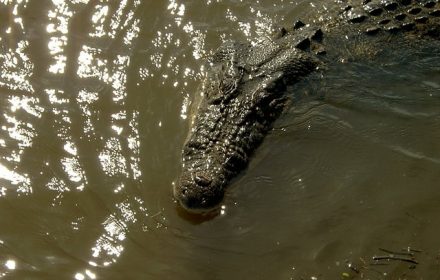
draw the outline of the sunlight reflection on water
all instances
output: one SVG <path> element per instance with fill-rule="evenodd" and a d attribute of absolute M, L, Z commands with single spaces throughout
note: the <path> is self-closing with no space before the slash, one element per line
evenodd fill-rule
<path fill-rule="evenodd" d="M 117 262 L 123 251 L 131 227 L 140 223 L 144 232 L 153 228 L 138 219 L 148 217 L 160 220 L 155 227 L 162 227 L 167 218 L 161 217 L 163 208 L 153 214 L 148 210 L 150 206 L 139 196 L 129 193 L 145 180 L 141 163 L 141 125 L 142 109 L 136 106 L 136 97 L 129 94 L 129 80 L 130 67 L 135 64 L 136 88 L 151 81 L 173 89 L 181 98 L 179 119 L 184 122 L 194 113 L 191 107 L 194 101 L 193 82 L 202 79 L 205 66 L 198 63 L 184 65 L 182 59 L 197 61 L 211 54 L 212 46 L 207 47 L 207 26 L 186 15 L 192 12 L 195 4 L 207 9 L 217 4 L 221 5 L 223 1 L 192 2 L 169 0 L 161 16 L 169 18 L 151 29 L 151 41 L 139 50 L 134 50 L 142 30 L 142 9 L 147 5 L 139 0 L 129 1 L 100 1 L 76 0 L 72 1 L 52 0 L 39 7 L 26 0 L 0 0 L 0 4 L 10 9 L 10 19 L 0 41 L 2 49 L 0 56 L 0 87 L 7 97 L 8 103 L 4 109 L 0 145 L 7 150 L 2 156 L 0 166 L 0 178 L 9 182 L 0 188 L 0 197 L 4 199 L 19 194 L 48 193 L 51 197 L 50 205 L 41 207 L 63 207 L 72 203 L 77 206 L 81 201 L 69 201 L 70 194 L 80 195 L 90 191 L 95 192 L 107 207 L 105 215 L 97 218 L 101 233 L 94 237 L 93 245 L 89 250 L 89 267 L 74 273 L 74 279 L 94 279 L 98 276 L 92 268 L 110 265 Z M 226 20 L 243 34 L 244 39 L 253 40 L 255 34 L 269 34 L 273 29 L 272 17 L 257 6 L 242 7 L 250 17 L 244 20 L 233 8 L 225 7 L 220 20 Z M 83 231 L 88 217 L 81 213 L 76 213 L 67 222 L 74 232 Z M 156 120 L 156 129 L 164 131 L 170 125 L 165 116 Z M 104 186 L 113 193 L 112 202 L 106 203 L 108 194 L 97 191 Z M 217 36 L 223 41 L 231 39 L 231 33 L 220 32 Z M 43 15 L 35 20 L 29 14 L 28 9 L 34 9 L 35 14 Z M 133 61 L 134 54 L 139 58 L 145 57 L 144 64 Z M 16 268 L 11 259 L 5 266 Z M 226 216 L 226 206 L 222 205 L 221 214 Z"/>

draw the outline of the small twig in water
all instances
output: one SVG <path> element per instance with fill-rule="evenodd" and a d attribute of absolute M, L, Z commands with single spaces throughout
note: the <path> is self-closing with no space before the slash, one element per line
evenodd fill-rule
<path fill-rule="evenodd" d="M 413 253 L 409 251 L 403 252 L 397 252 L 382 248 L 379 248 L 379 250 L 380 250 L 387 253 L 394 255 L 405 255 L 413 257 L 414 255 Z"/>
<path fill-rule="evenodd" d="M 373 260 L 397 260 L 411 263 L 416 264 L 418 264 L 418 262 L 412 258 L 408 258 L 397 256 L 390 254 L 391 255 L 377 256 L 373 256 Z"/>

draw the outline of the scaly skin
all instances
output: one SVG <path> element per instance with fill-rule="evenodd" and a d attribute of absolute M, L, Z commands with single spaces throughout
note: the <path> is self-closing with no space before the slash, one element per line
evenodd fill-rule
<path fill-rule="evenodd" d="M 281 28 L 275 38 L 261 40 L 254 47 L 248 44 L 233 42 L 225 42 L 212 57 L 211 66 L 202 84 L 201 90 L 203 95 L 189 138 L 183 149 L 181 175 L 174 189 L 174 196 L 185 209 L 192 211 L 206 210 L 217 206 L 222 200 L 228 183 L 247 166 L 250 156 L 260 144 L 274 121 L 282 111 L 288 87 L 317 69 L 329 55 L 338 56 L 337 47 L 328 45 L 335 42 L 334 38 L 354 34 L 365 37 L 367 43 L 369 37 L 388 36 L 414 35 L 413 39 L 427 35 L 438 39 L 440 32 L 440 7 L 439 0 L 431 1 L 398 0 L 354 1 L 339 1 L 330 4 L 331 9 L 326 10 L 326 21 L 320 22 L 320 27 L 314 27 L 297 22 L 290 28 Z"/>

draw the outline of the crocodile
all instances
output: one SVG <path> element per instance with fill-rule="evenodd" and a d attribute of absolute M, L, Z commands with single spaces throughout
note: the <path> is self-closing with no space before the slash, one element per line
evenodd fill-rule
<path fill-rule="evenodd" d="M 354 49 L 364 46 L 360 51 L 366 53 L 390 46 L 399 38 L 416 42 L 422 40 L 438 40 L 440 36 L 440 7 L 439 0 L 341 0 L 328 3 L 327 7 L 317 14 L 311 24 L 306 24 L 299 20 L 294 21 L 291 26 L 279 28 L 275 35 L 258 39 L 254 44 L 234 41 L 226 41 L 217 49 L 209 60 L 209 67 L 199 89 L 202 97 L 182 152 L 182 169 L 178 180 L 173 189 L 174 196 L 183 208 L 190 211 L 203 211 L 217 207 L 222 201 L 227 187 L 231 180 L 246 168 L 251 157 L 285 107 L 287 96 L 286 92 L 290 92 L 293 85 L 313 72 L 319 71 L 329 62 L 342 59 L 346 50 L 350 47 Z"/>

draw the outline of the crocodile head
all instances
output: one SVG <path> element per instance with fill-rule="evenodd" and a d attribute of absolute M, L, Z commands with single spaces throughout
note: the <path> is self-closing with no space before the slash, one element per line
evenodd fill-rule
<path fill-rule="evenodd" d="M 225 42 L 213 56 L 210 67 L 202 84 L 201 91 L 203 98 L 200 104 L 187 141 L 183 149 L 181 175 L 174 189 L 175 197 L 183 207 L 189 210 L 203 210 L 215 207 L 222 201 L 227 186 L 231 179 L 245 168 L 253 151 L 257 148 L 274 121 L 281 111 L 286 92 L 293 92 L 288 88 L 297 80 L 313 71 L 322 60 L 316 57 L 325 54 L 324 43 L 333 53 L 333 60 L 350 49 L 357 50 L 360 35 L 364 33 L 369 37 L 379 33 L 377 44 L 388 42 L 391 34 L 410 32 L 421 35 L 425 34 L 437 38 L 439 33 L 439 0 L 402 1 L 350 1 L 350 6 L 344 1 L 335 1 L 335 5 L 331 10 L 324 9 L 325 14 L 332 12 L 337 16 L 328 16 L 328 22 L 322 25 L 330 41 L 324 42 L 322 29 L 297 21 L 289 30 L 282 29 L 276 38 L 262 40 L 251 45 L 232 42 Z M 347 34 L 351 34 L 357 39 L 350 43 Z M 319 21 L 323 15 L 318 14 Z"/>
<path fill-rule="evenodd" d="M 286 87 L 294 81 L 315 69 L 317 62 L 304 52 L 279 42 L 270 41 L 261 43 L 253 47 L 247 45 L 230 42 L 225 43 L 212 58 L 209 69 L 201 87 L 202 100 L 199 105 L 188 139 L 184 146 L 182 156 L 182 169 L 180 177 L 174 188 L 174 196 L 185 209 L 194 211 L 215 208 L 223 199 L 226 187 L 232 178 L 245 168 L 252 153 L 259 145 L 273 122 L 282 110 L 285 98 Z"/>

